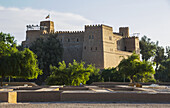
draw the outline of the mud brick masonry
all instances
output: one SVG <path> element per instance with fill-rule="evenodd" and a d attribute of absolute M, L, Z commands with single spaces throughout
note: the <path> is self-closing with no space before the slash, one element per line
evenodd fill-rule
<path fill-rule="evenodd" d="M 23 47 L 29 47 L 33 41 L 34 42 L 37 38 L 46 38 L 51 34 L 55 34 L 56 36 L 63 45 L 64 50 L 63 59 L 66 63 L 72 62 L 73 60 L 74 59 L 78 61 L 83 61 L 87 63 L 85 64 L 95 64 L 96 68 L 104 69 L 105 68 L 114 67 L 118 65 L 121 60 L 122 60 L 124 56 L 125 58 L 129 55 L 131 55 L 133 51 L 134 51 L 139 54 L 139 41 L 138 37 L 132 36 L 131 38 L 129 35 L 129 27 L 120 27 L 118 33 L 113 32 L 113 28 L 109 26 L 101 24 L 102 25 L 85 25 L 85 30 L 83 31 L 55 31 L 54 28 L 54 22 L 49 20 L 50 21 L 42 21 L 41 20 L 40 25 L 27 25 L 26 38 L 26 40 L 22 42 Z"/>

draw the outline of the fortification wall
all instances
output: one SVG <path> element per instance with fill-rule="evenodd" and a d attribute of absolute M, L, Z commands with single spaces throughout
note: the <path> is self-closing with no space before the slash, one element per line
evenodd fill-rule
<path fill-rule="evenodd" d="M 126 58 L 132 54 L 133 53 L 122 51 L 117 51 L 113 52 L 104 52 L 104 66 L 105 68 L 114 67 L 118 66 L 118 65 L 123 58 Z"/>
<path fill-rule="evenodd" d="M 29 30 L 27 31 L 26 32 L 26 40 L 25 44 L 28 48 L 30 46 L 32 42 L 33 42 L 38 38 L 39 38 L 42 33 L 42 31 L 38 30 Z"/>
<path fill-rule="evenodd" d="M 82 52 L 83 46 L 84 32 L 80 31 L 82 32 L 56 32 L 57 37 L 59 40 L 63 45 L 64 50 L 63 55 L 63 59 L 66 63 L 70 63 L 73 62 L 74 58 L 75 60 L 80 62 L 82 59 Z"/>

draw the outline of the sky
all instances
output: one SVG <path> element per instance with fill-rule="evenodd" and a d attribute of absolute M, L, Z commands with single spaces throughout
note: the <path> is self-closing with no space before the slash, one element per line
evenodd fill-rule
<path fill-rule="evenodd" d="M 55 31 L 61 31 L 59 30 L 68 31 L 84 31 L 84 25 L 99 24 L 104 24 L 113 27 L 113 32 L 118 32 L 119 27 L 130 27 L 130 34 L 136 33 L 140 33 L 139 38 L 145 35 L 150 38 L 153 42 L 159 41 L 159 45 L 164 46 L 170 46 L 170 0 L 0 0 L 0 32 L 9 33 L 14 36 L 18 44 L 19 44 L 26 39 L 26 25 L 31 24 L 38 24 L 45 19 L 45 17 L 50 13 L 50 20 L 54 21 L 55 25 Z"/>

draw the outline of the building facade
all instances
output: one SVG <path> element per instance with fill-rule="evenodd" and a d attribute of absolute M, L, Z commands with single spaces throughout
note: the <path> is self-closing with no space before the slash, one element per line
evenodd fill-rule
<path fill-rule="evenodd" d="M 123 58 L 124 56 L 125 58 L 130 55 L 131 55 L 134 50 L 137 53 L 139 53 L 139 38 L 134 36 L 132 37 L 129 36 L 129 28 L 127 27 L 120 27 L 118 33 L 113 32 L 113 31 L 112 27 L 105 25 L 85 25 L 85 30 L 83 31 L 56 31 L 55 33 L 54 26 L 54 22 L 52 21 L 40 21 L 40 26 L 36 25 L 27 25 L 26 38 L 27 39 L 21 43 L 25 47 L 29 47 L 33 41 L 34 42 L 37 38 L 45 38 L 49 36 L 49 34 L 56 34 L 56 36 L 63 45 L 64 51 L 63 56 L 63 60 L 67 63 L 69 63 L 73 61 L 74 58 L 77 61 L 85 61 L 87 65 L 88 64 L 95 64 L 96 68 L 104 69 L 105 68 L 114 67 L 118 65 Z"/>

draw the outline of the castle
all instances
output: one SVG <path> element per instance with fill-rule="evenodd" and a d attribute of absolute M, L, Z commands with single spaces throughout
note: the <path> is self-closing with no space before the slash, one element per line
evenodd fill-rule
<path fill-rule="evenodd" d="M 63 56 L 63 60 L 67 63 L 74 61 L 72 60 L 74 59 L 78 61 L 85 61 L 87 65 L 88 64 L 95 64 L 96 68 L 105 69 L 103 68 L 113 67 L 117 66 L 124 56 L 126 58 L 127 56 L 132 54 L 133 50 L 134 51 L 139 54 L 139 38 L 134 36 L 132 37 L 129 36 L 129 28 L 127 27 L 120 27 L 118 33 L 113 32 L 113 31 L 112 27 L 106 25 L 100 24 L 102 25 L 85 25 L 85 30 L 83 31 L 54 31 L 54 22 L 52 21 L 40 21 L 40 26 L 38 25 L 27 25 L 26 38 L 27 39 L 21 43 L 25 47 L 29 47 L 33 41 L 34 42 L 37 38 L 44 38 L 48 36 L 50 34 L 56 34 L 58 39 L 63 45 L 64 51 Z"/>

